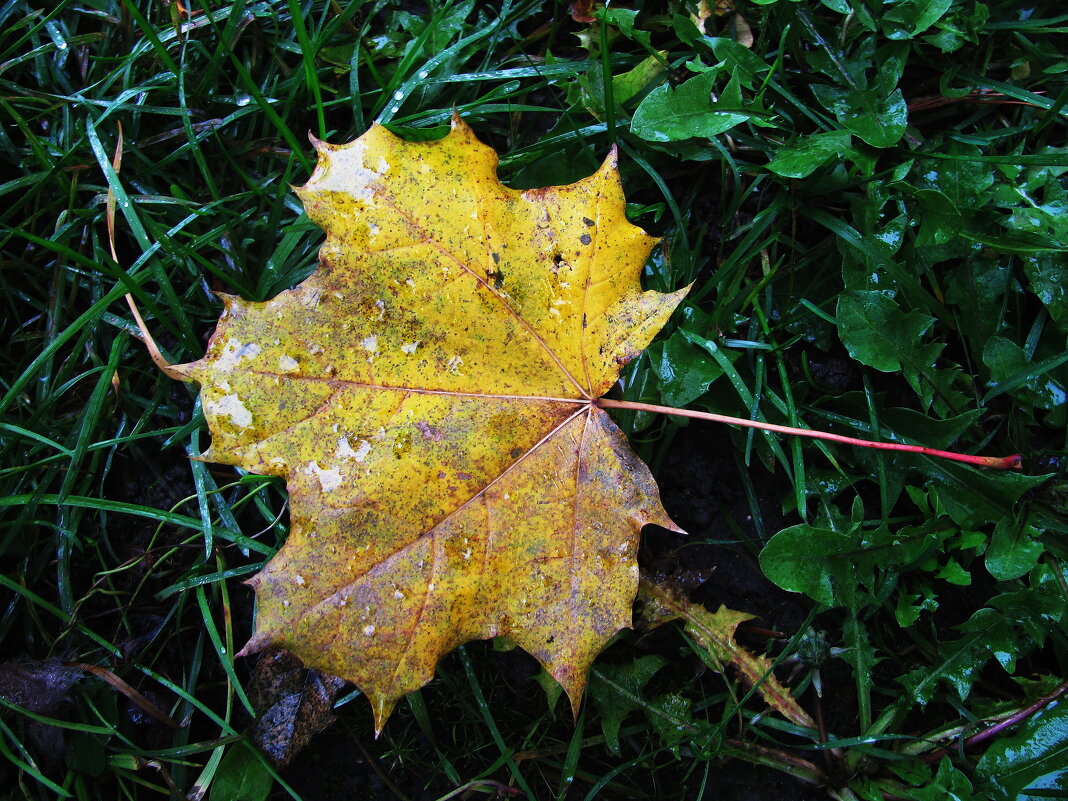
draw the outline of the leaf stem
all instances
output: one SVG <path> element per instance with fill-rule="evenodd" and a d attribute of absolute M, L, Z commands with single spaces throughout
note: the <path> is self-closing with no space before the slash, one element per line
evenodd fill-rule
<path fill-rule="evenodd" d="M 177 372 L 161 353 L 143 319 L 132 295 L 128 293 L 125 298 L 138 327 L 142 338 L 152 360 L 161 371 L 173 379 L 185 381 L 189 381 L 187 377 Z"/>
<path fill-rule="evenodd" d="M 1003 457 L 978 456 L 901 443 L 877 442 L 831 433 L 775 424 L 713 413 L 635 402 L 600 398 L 593 401 L 594 405 L 607 409 L 612 408 L 688 417 L 799 436 L 827 440 L 861 447 L 917 453 L 934 456 L 977 466 L 998 469 L 1021 469 L 1021 456 L 1017 454 Z"/>

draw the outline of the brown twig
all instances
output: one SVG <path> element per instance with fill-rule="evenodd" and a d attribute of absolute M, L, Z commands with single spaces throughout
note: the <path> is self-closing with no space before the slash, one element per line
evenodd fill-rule
<path fill-rule="evenodd" d="M 120 692 L 149 715 L 170 728 L 179 729 L 183 727 L 161 710 L 147 698 L 110 670 L 92 664 L 77 662 L 69 665 L 92 674 L 103 680 Z"/>

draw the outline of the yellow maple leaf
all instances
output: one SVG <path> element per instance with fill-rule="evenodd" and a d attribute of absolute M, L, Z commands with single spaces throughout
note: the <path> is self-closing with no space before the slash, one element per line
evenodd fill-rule
<path fill-rule="evenodd" d="M 347 146 L 316 142 L 319 165 L 298 195 L 327 236 L 316 272 L 302 284 L 262 304 L 224 296 L 225 308 L 204 358 L 169 371 L 201 383 L 202 406 L 214 440 L 204 458 L 286 478 L 292 510 L 292 528 L 285 546 L 254 579 L 258 622 L 245 654 L 273 645 L 287 649 L 315 668 L 354 681 L 371 700 L 379 731 L 399 697 L 428 683 L 441 656 L 464 641 L 506 634 L 541 662 L 578 707 L 591 661 L 618 629 L 629 626 L 638 579 L 636 552 L 639 529 L 648 522 L 675 528 L 662 507 L 654 480 L 596 400 L 614 384 L 621 368 L 647 345 L 685 294 L 641 292 L 638 275 L 656 241 L 628 222 L 614 152 L 593 176 L 568 186 L 516 191 L 498 182 L 496 154 L 456 117 L 448 137 L 435 142 L 407 143 L 378 125 Z"/>

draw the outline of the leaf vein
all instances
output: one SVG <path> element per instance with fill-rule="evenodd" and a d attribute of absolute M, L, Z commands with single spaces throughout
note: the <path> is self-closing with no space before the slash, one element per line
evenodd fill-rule
<path fill-rule="evenodd" d="M 486 291 L 499 302 L 501 306 L 536 343 L 552 361 L 561 373 L 578 391 L 582 397 L 589 398 L 589 394 L 573 376 L 554 351 L 523 316 L 508 300 L 506 296 L 499 292 L 482 278 L 463 260 L 433 238 L 419 222 L 391 199 L 382 187 L 376 187 L 379 191 L 379 196 L 383 202 L 401 216 L 417 231 L 423 236 L 424 240 L 435 248 L 445 257 L 451 260 L 474 279 L 478 287 Z M 478 197 L 475 202 L 481 207 L 482 201 Z"/>

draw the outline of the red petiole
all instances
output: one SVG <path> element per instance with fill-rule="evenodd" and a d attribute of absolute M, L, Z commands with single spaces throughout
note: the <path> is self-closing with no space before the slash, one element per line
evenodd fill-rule
<path fill-rule="evenodd" d="M 1021 469 L 1021 456 L 1017 454 L 1001 457 L 976 456 L 909 444 L 871 441 L 848 436 L 763 422 L 713 413 L 642 403 L 599 398 L 592 403 L 598 407 L 630 410 L 681 416 L 811 438 L 827 440 L 860 447 L 916 453 L 943 458 L 968 464 L 995 469 Z"/>

